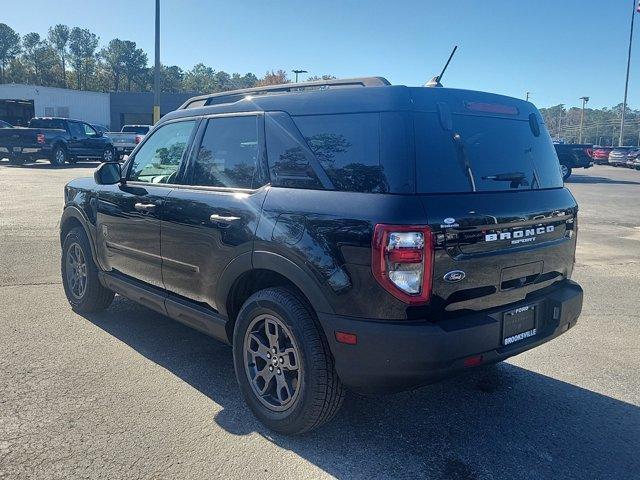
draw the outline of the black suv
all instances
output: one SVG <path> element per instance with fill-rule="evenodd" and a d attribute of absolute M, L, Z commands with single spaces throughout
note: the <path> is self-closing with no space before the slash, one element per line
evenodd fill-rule
<path fill-rule="evenodd" d="M 345 387 L 361 393 L 397 391 L 423 385 L 467 368 L 500 361 L 557 337 L 575 324 L 582 308 L 582 289 L 571 280 L 577 232 L 577 202 L 562 183 L 554 148 L 539 112 L 528 102 L 487 93 L 441 88 L 393 86 L 378 77 L 260 88 L 195 97 L 157 124 L 124 164 L 103 163 L 91 178 L 73 180 L 65 187 L 65 206 L 61 221 L 62 275 L 67 299 L 78 313 L 106 309 L 116 292 L 232 345 L 236 376 L 245 401 L 260 420 L 278 432 L 297 433 L 315 428 L 335 415 L 343 399 Z"/>

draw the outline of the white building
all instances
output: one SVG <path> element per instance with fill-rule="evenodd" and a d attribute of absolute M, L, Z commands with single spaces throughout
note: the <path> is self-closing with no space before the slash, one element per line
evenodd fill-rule
<path fill-rule="evenodd" d="M 109 126 L 110 120 L 110 95 L 105 93 L 65 89 L 61 88 L 19 84 L 0 84 L 0 118 L 4 119 L 15 126 L 25 125 L 30 118 L 41 116 L 53 116 L 78 119 L 91 123 Z"/>

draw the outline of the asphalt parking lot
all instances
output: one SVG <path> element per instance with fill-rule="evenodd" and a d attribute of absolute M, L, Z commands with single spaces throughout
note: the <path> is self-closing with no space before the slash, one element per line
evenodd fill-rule
<path fill-rule="evenodd" d="M 305 436 L 290 438 L 273 434 L 256 421 L 241 400 L 233 372 L 230 348 L 119 296 L 105 313 L 84 317 L 74 314 L 67 304 L 60 281 L 58 229 L 64 183 L 77 176 L 90 175 L 95 164 L 83 163 L 57 170 L 45 163 L 16 167 L 0 162 L 0 479 L 71 478 L 326 478 L 544 479 L 640 479 L 640 313 L 637 303 L 640 286 L 640 171 L 597 166 L 589 170 L 576 170 L 568 185 L 580 203 L 579 244 L 574 278 L 585 288 L 585 305 L 578 325 L 560 338 L 499 365 L 404 394 L 366 398 L 350 395 L 335 421 Z"/>

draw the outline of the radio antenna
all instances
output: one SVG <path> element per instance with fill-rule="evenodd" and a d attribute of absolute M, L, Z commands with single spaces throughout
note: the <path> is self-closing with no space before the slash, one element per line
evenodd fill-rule
<path fill-rule="evenodd" d="M 443 87 L 441 80 L 453 57 L 458 47 L 456 44 L 453 49 L 444 67 L 441 72 L 438 76 L 434 77 L 428 82 L 424 85 L 427 87 Z"/>

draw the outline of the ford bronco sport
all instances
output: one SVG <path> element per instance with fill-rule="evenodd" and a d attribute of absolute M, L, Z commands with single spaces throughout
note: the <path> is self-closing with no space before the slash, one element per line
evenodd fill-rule
<path fill-rule="evenodd" d="M 443 88 L 392 86 L 384 79 L 378 77 L 273 86 L 196 97 L 163 118 L 135 149 L 123 166 L 113 162 L 103 163 L 90 178 L 75 179 L 66 186 L 61 231 L 63 285 L 71 306 L 80 313 L 104 310 L 118 293 L 232 345 L 236 375 L 242 395 L 255 415 L 270 428 L 283 433 L 299 433 L 316 427 L 336 415 L 347 387 L 357 392 L 390 392 L 417 387 L 471 367 L 498 362 L 555 338 L 575 325 L 582 308 L 582 288 L 571 280 L 578 224 L 576 200 L 563 185 L 554 148 L 540 114 L 530 102 L 487 93 Z"/>

